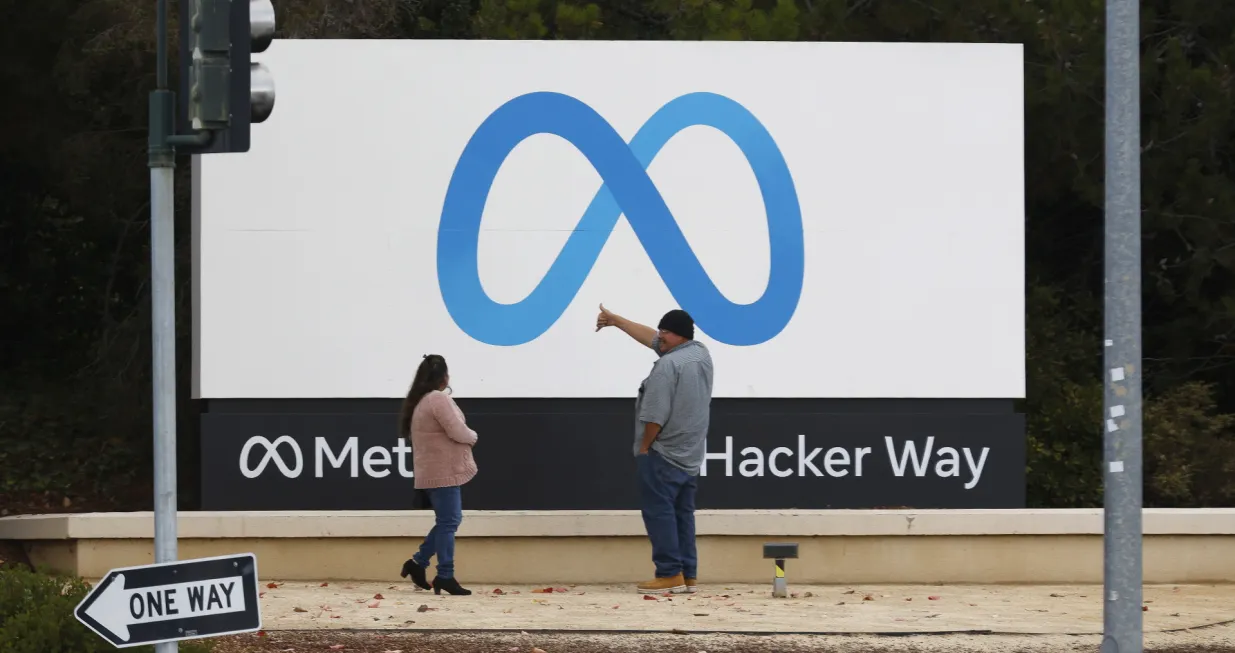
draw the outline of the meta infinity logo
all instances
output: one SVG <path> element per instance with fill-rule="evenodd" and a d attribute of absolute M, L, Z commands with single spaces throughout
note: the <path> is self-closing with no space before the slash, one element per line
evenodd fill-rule
<path fill-rule="evenodd" d="M 272 441 L 262 436 L 254 436 L 247 441 L 240 452 L 240 470 L 245 477 L 250 479 L 258 477 L 272 461 L 287 478 L 296 478 L 301 472 L 304 464 L 302 453 L 299 446 L 295 440 L 289 436 L 283 435 Z M 290 468 L 279 454 L 278 448 L 282 443 L 290 446 L 295 458 L 295 466 Z M 256 445 L 261 445 L 265 452 L 255 468 L 248 466 L 251 451 Z"/>
<path fill-rule="evenodd" d="M 676 98 L 659 109 L 627 144 L 605 119 L 583 102 L 560 93 L 536 92 L 514 98 L 495 110 L 478 128 L 465 147 L 449 183 L 440 220 L 437 248 L 438 281 L 446 308 L 458 326 L 476 340 L 499 346 L 519 345 L 534 340 L 550 328 L 567 308 L 587 277 L 620 216 L 624 214 L 675 300 L 695 318 L 700 328 L 716 341 L 737 346 L 757 345 L 778 335 L 793 317 L 802 291 L 804 252 L 801 212 L 790 170 L 771 135 L 751 112 L 727 97 L 710 93 L 692 93 Z M 645 169 L 676 133 L 695 125 L 710 126 L 728 136 L 744 154 L 756 178 L 766 210 L 770 247 L 769 281 L 762 296 L 751 304 L 735 304 L 723 296 L 704 270 Z M 514 304 L 501 304 L 491 300 L 480 283 L 477 255 L 482 214 L 495 177 L 509 154 L 524 139 L 541 133 L 557 135 L 576 147 L 597 171 L 604 182 L 545 276 L 526 298 Z"/>

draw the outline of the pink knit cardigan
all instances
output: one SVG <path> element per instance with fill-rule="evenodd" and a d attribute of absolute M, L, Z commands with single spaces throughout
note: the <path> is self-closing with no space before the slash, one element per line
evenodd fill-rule
<path fill-rule="evenodd" d="M 449 395 L 436 390 L 428 393 L 417 403 L 411 418 L 410 438 L 413 451 L 414 488 L 427 489 L 460 486 L 470 481 L 476 475 L 478 470 L 472 455 L 472 447 L 478 440 L 478 434 L 466 425 L 464 415 Z"/>

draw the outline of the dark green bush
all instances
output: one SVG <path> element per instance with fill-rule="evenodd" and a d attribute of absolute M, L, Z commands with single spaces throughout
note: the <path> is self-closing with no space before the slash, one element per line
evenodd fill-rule
<path fill-rule="evenodd" d="M 22 569 L 0 569 L 0 653 L 103 653 L 116 650 L 113 646 L 78 622 L 72 612 L 89 591 L 90 585 L 80 579 L 59 575 L 33 572 Z M 180 650 L 186 653 L 208 653 L 211 649 L 205 642 L 190 642 L 181 645 Z M 141 647 L 130 650 L 152 653 L 154 647 Z"/>

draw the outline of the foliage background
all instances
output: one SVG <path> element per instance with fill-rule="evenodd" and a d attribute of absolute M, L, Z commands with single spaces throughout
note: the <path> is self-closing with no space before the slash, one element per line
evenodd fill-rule
<path fill-rule="evenodd" d="M 144 164 L 146 104 L 154 73 L 154 0 L 0 0 L 0 77 L 6 101 L 0 103 L 0 402 L 0 511 L 148 508 L 149 504 L 150 416 L 149 396 L 148 179 Z M 1030 505 L 1068 507 L 1101 505 L 1101 340 L 1104 3 L 1100 0 L 518 0 L 276 0 L 281 38 L 706 39 L 1020 42 L 1026 47 L 1027 325 Z M 1232 176 L 1235 4 L 1208 0 L 1142 0 L 1142 48 L 1144 279 L 1146 397 L 1146 504 L 1156 506 L 1235 506 L 1235 181 Z M 183 164 L 178 174 L 180 385 L 188 389 L 189 303 L 188 183 Z M 181 497 L 187 509 L 197 500 L 196 429 L 192 403 L 183 396 L 180 408 Z"/>

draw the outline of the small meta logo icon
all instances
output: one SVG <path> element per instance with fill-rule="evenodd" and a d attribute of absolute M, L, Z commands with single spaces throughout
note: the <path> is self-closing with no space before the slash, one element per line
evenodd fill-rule
<path fill-rule="evenodd" d="M 516 97 L 495 110 L 478 128 L 465 147 L 450 180 L 440 219 L 437 247 L 438 282 L 445 305 L 454 322 L 472 338 L 491 345 L 510 346 L 531 342 L 550 328 L 568 307 L 590 272 L 620 216 L 624 214 L 671 294 L 709 336 L 728 345 L 746 346 L 764 343 L 783 331 L 797 308 L 803 284 L 804 252 L 802 218 L 796 190 L 784 157 L 767 129 L 743 105 L 721 95 L 695 92 L 676 98 L 659 109 L 627 144 L 605 119 L 585 103 L 560 93 L 536 92 Z M 695 125 L 711 126 L 729 137 L 744 154 L 756 178 L 766 210 L 770 248 L 769 280 L 762 297 L 750 304 L 736 304 L 725 298 L 704 270 L 646 170 L 659 151 L 678 132 Z M 556 135 L 575 146 L 588 160 L 604 181 L 555 261 L 531 294 L 517 304 L 499 304 L 490 298 L 480 283 L 477 255 L 482 214 L 496 174 L 513 149 L 526 138 L 542 133 Z"/>

